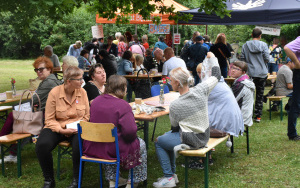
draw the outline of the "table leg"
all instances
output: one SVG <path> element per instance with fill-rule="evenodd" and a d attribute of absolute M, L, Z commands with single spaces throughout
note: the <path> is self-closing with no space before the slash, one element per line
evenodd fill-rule
<path fill-rule="evenodd" d="M 282 122 L 283 119 L 283 107 L 282 98 L 280 101 L 280 116 Z"/>
<path fill-rule="evenodd" d="M 185 156 L 185 188 L 188 188 L 188 169 L 189 163 L 188 162 L 188 158 L 189 157 Z"/>
<path fill-rule="evenodd" d="M 18 140 L 17 147 L 17 164 L 18 174 L 18 178 L 21 177 L 22 174 L 21 169 L 21 140 Z"/>
<path fill-rule="evenodd" d="M 204 163 L 204 175 L 205 179 L 204 177 L 205 184 L 205 188 L 208 188 L 209 186 L 209 179 L 208 168 L 208 164 L 209 152 L 207 152 L 206 155 Z"/>
<path fill-rule="evenodd" d="M 149 121 L 144 121 L 144 139 L 146 146 L 147 151 L 148 149 L 149 145 L 148 147 L 149 143 L 149 134 L 148 136 L 149 132 L 148 134 L 149 130 Z"/>
<path fill-rule="evenodd" d="M 3 150 L 4 145 L 0 145 L 1 147 L 0 146 L 1 150 L 1 161 L 2 161 L 1 165 L 2 169 L 2 175 L 5 176 L 5 172 L 4 161 L 4 148 Z"/>

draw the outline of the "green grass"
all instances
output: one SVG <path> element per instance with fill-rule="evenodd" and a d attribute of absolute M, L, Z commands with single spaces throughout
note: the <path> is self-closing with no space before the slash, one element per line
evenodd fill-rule
<path fill-rule="evenodd" d="M 280 112 L 272 112 L 272 120 L 270 121 L 267 109 L 267 105 L 265 104 L 261 123 L 256 123 L 249 128 L 250 136 L 250 155 L 247 155 L 246 148 L 246 136 L 241 136 L 238 138 L 234 138 L 235 149 L 235 153 L 231 154 L 230 149 L 225 146 L 225 142 L 219 145 L 213 153 L 214 165 L 209 167 L 209 186 L 218 188 L 229 187 L 278 187 L 295 188 L 300 186 L 300 170 L 299 147 L 299 142 L 289 141 L 286 135 L 287 129 L 287 116 L 285 112 L 283 121 L 280 121 Z M 23 176 L 17 179 L 17 168 L 15 164 L 5 164 L 7 177 L 0 176 L 0 188 L 25 187 L 41 187 L 43 184 L 43 176 L 34 150 L 35 144 L 27 144 L 22 151 L 22 168 Z M 9 80 L 10 75 L 4 77 L 2 73 L 8 72 L 12 75 L 20 75 L 16 83 L 28 83 L 22 80 L 28 79 L 29 75 L 36 76 L 32 69 L 32 60 L 26 61 L 8 61 L 4 60 L 0 61 L 2 82 L 5 77 Z M 154 144 L 150 140 L 148 155 L 148 187 L 152 187 L 152 183 L 159 177 L 163 176 L 155 151 Z M 82 187 L 99 187 L 99 170 L 96 164 L 87 163 L 84 174 Z M 61 172 L 61 180 L 56 180 L 57 187 L 67 187 L 72 179 L 72 163 L 70 158 L 62 159 Z M 189 187 L 194 188 L 204 187 L 204 170 L 189 170 Z M 159 136 L 170 129 L 169 116 L 159 117 L 155 136 Z M 184 168 L 180 166 L 185 162 L 182 156 L 177 159 L 177 172 L 180 182 L 177 187 L 184 187 Z M 56 173 L 57 155 L 57 149 L 53 150 L 54 168 Z M 151 121 L 149 133 L 152 133 L 153 125 Z M 28 85 L 18 85 L 16 86 L 24 89 Z M 143 132 L 137 133 L 143 138 Z M 0 128 L 4 122 L 0 121 Z M 11 64 L 16 68 L 10 68 Z M 24 71 L 21 75 L 18 71 Z M 288 101 L 284 98 L 284 104 Z M 109 187 L 106 182 L 105 187 Z M 152 134 L 149 134 L 150 139 Z M 19 63 L 22 67 L 20 69 Z"/>

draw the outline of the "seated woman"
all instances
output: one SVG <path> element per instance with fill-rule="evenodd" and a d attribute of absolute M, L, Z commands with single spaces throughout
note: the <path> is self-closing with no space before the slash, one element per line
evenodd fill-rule
<path fill-rule="evenodd" d="M 124 77 L 116 75 L 112 75 L 108 80 L 105 93 L 96 98 L 91 105 L 91 117 L 90 122 L 97 123 L 112 123 L 117 127 L 120 153 L 121 167 L 127 169 L 134 168 L 134 183 L 136 184 L 147 179 L 147 166 L 146 162 L 147 158 L 147 153 L 144 141 L 137 137 L 137 128 L 131 107 L 123 98 L 126 94 L 127 82 Z M 116 157 L 114 143 L 99 143 L 84 141 L 83 146 L 83 154 L 88 157 L 95 157 L 109 159 L 115 159 Z M 108 179 L 110 183 L 110 187 L 114 187 L 116 175 L 116 165 L 105 165 L 105 173 L 106 179 Z M 128 182 L 121 178 L 119 182 L 119 185 L 128 183 L 126 188 L 130 188 L 130 174 L 129 172 Z"/>
<path fill-rule="evenodd" d="M 88 60 L 89 55 L 89 51 L 84 49 L 80 52 L 80 56 L 77 59 L 79 64 L 78 67 L 83 70 L 88 70 L 91 65 L 89 61 Z"/>
<path fill-rule="evenodd" d="M 57 80 L 57 79 L 53 73 L 52 75 L 53 69 L 53 64 L 51 60 L 49 58 L 45 57 L 38 57 L 33 64 L 34 70 L 37 74 L 38 78 L 43 81 L 39 84 L 39 85 L 36 91 L 40 99 L 41 103 L 41 110 L 44 111 L 49 92 L 50 92 L 52 88 L 61 84 L 61 81 Z M 0 132 L 0 136 L 3 136 L 11 133 L 13 129 L 13 114 L 11 111 L 8 116 Z M 16 153 L 15 153 L 11 151 L 9 156 L 4 157 L 4 162 L 12 162 L 16 163 L 17 162 L 17 158 Z M 38 99 L 34 94 L 33 99 L 33 105 L 35 106 L 39 104 Z M 0 165 L 2 161 L 3 160 L 0 160 Z"/>
<path fill-rule="evenodd" d="M 81 86 L 83 79 L 83 71 L 77 67 L 71 66 L 64 71 L 64 84 L 53 88 L 49 94 L 46 105 L 45 118 L 45 126 L 40 134 L 36 144 L 36 152 L 44 177 L 44 188 L 50 188 L 55 187 L 55 184 L 53 168 L 52 150 L 62 141 L 67 140 L 72 143 L 73 174 L 73 181 L 69 187 L 74 188 L 78 186 L 79 164 L 80 158 L 78 140 L 77 129 L 67 128 L 67 124 L 82 120 L 83 121 L 89 121 L 89 103 L 86 92 Z"/>
<path fill-rule="evenodd" d="M 136 71 L 138 71 L 143 68 L 144 69 L 145 69 L 144 64 L 143 66 L 144 58 L 142 55 L 138 54 L 135 56 L 136 67 Z M 142 71 L 141 70 L 140 74 L 144 73 Z"/>
<path fill-rule="evenodd" d="M 69 66 L 73 66 L 78 67 L 79 65 L 77 58 L 76 58 L 73 56 L 64 56 L 62 59 L 62 71 L 64 72 Z"/>
<path fill-rule="evenodd" d="M 89 76 L 92 80 L 86 83 L 86 84 L 83 88 L 86 90 L 90 105 L 95 98 L 103 93 L 104 93 L 105 88 L 106 76 L 105 70 L 101 64 L 94 64 L 96 65 L 92 65 L 89 71 Z"/>
<path fill-rule="evenodd" d="M 155 143 L 156 152 L 164 174 L 163 178 L 159 178 L 157 182 L 153 183 L 153 187 L 175 187 L 178 180 L 177 176 L 175 173 L 176 169 L 175 160 L 175 153 L 180 150 L 187 149 L 198 149 L 205 146 L 209 139 L 209 122 L 207 106 L 208 95 L 217 84 L 221 77 L 220 71 L 217 60 L 211 52 L 207 54 L 208 60 L 213 65 L 211 77 L 210 77 L 205 81 L 190 89 L 189 85 L 193 84 L 194 79 L 187 69 L 180 67 L 173 69 L 170 73 L 171 85 L 174 91 L 179 91 L 180 97 L 172 102 L 170 105 L 170 114 L 169 114 L 171 125 L 171 131 L 167 132 L 163 135 L 158 137 Z"/>
<path fill-rule="evenodd" d="M 117 66 L 116 57 L 114 55 L 110 54 L 105 50 L 100 50 L 99 55 L 101 60 L 101 64 L 102 64 L 107 76 L 107 80 L 111 75 L 115 75 L 117 72 Z"/>
<path fill-rule="evenodd" d="M 125 75 L 132 74 L 134 70 L 132 61 L 134 61 L 133 55 L 131 51 L 125 51 L 123 55 L 121 60 L 118 63 L 118 69 L 117 74 L 120 75 Z M 132 93 L 133 89 L 132 90 L 133 85 L 128 79 L 127 84 L 127 101 L 130 102 L 131 102 L 132 97 Z"/>

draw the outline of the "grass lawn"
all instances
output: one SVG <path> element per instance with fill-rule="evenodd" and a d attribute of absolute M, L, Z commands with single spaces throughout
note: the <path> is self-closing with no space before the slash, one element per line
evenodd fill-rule
<path fill-rule="evenodd" d="M 286 135 L 287 129 L 287 116 L 285 112 L 283 121 L 280 121 L 280 116 L 279 112 L 273 112 L 271 121 L 270 122 L 266 104 L 265 103 L 261 123 L 256 123 L 249 128 L 250 136 L 250 155 L 247 155 L 246 148 L 246 136 L 241 136 L 238 138 L 234 138 L 235 149 L 235 153 L 231 154 L 230 149 L 225 146 L 225 142 L 219 145 L 213 153 L 214 165 L 209 167 L 209 182 L 210 187 L 217 187 L 221 188 L 226 187 L 282 187 L 293 188 L 300 187 L 300 175 L 299 142 L 289 141 Z M 17 168 L 16 164 L 5 164 L 7 178 L 0 175 L 0 188 L 25 187 L 29 187 L 34 188 L 43 186 L 43 176 L 35 152 L 35 144 L 26 144 L 22 152 L 22 170 L 23 176 L 17 179 Z M 32 67 L 33 60 L 0 60 L 1 84 L 0 93 L 10 89 L 10 78 L 15 77 L 17 89 L 24 89 L 28 87 L 28 79 L 37 77 Z M 152 187 L 152 183 L 159 177 L 163 176 L 155 151 L 154 143 L 150 141 L 148 155 L 148 187 Z M 87 163 L 85 167 L 82 188 L 99 187 L 99 170 L 96 164 Z M 62 159 L 61 170 L 61 180 L 56 180 L 57 187 L 67 187 L 72 179 L 72 163 L 70 158 Z M 189 187 L 194 188 L 204 187 L 204 170 L 189 170 Z M 168 115 L 158 119 L 156 132 L 156 136 L 160 135 L 170 130 L 170 123 Z M 177 172 L 180 182 L 177 187 L 184 187 L 184 168 L 180 166 L 184 163 L 184 157 L 179 157 L 176 162 L 177 164 Z M 53 150 L 54 168 L 56 173 L 57 157 L 57 149 Z M 149 132 L 152 133 L 153 123 L 150 123 L 150 127 Z M 138 133 L 142 138 L 143 132 Z M 0 121 L 1 128 L 4 121 Z M 288 101 L 284 98 L 284 104 Z M 123 177 L 127 177 L 125 171 Z M 109 187 L 106 182 L 105 187 Z"/>

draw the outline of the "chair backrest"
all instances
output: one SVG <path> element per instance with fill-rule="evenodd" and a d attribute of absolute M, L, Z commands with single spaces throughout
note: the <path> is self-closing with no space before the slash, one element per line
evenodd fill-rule
<path fill-rule="evenodd" d="M 116 146 L 116 155 L 118 162 L 120 158 L 119 153 L 118 136 L 117 131 L 117 127 L 113 126 L 115 125 L 111 123 L 94 123 L 82 121 L 77 125 L 78 129 L 78 138 L 79 142 L 80 156 L 82 156 L 82 139 L 85 140 L 94 142 L 98 142 L 109 143 L 114 142 Z"/>
<path fill-rule="evenodd" d="M 151 88 L 151 95 L 152 97 L 160 95 L 161 86 L 159 85 L 153 85 Z M 164 91 L 165 95 L 167 93 L 169 93 L 169 89 L 167 85 L 165 85 L 164 87 Z"/>

